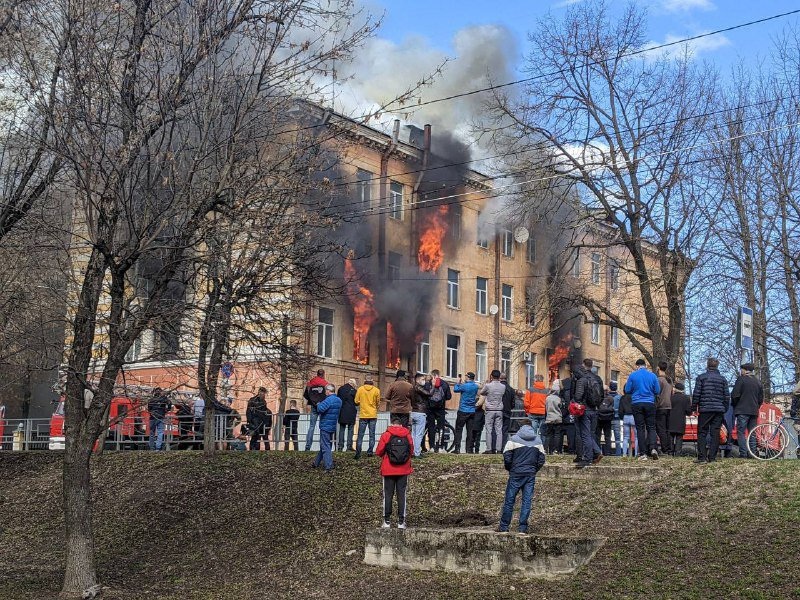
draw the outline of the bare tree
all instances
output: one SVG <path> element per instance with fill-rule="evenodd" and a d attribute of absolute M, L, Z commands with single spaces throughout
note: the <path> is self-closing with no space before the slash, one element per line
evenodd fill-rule
<path fill-rule="evenodd" d="M 590 1 L 569 9 L 562 20 L 548 15 L 530 38 L 532 49 L 526 66 L 532 80 L 520 98 L 496 94 L 496 133 L 530 155 L 544 156 L 532 177 L 574 193 L 561 195 L 574 204 L 576 216 L 562 234 L 571 239 L 572 253 L 597 248 L 618 256 L 618 264 L 644 313 L 646 329 L 636 327 L 623 305 L 590 288 L 573 290 L 572 301 L 584 309 L 587 318 L 620 329 L 652 365 L 664 359 L 672 366 L 681 361 L 685 316 L 684 293 L 711 227 L 705 212 L 697 208 L 709 200 L 702 181 L 694 176 L 693 149 L 701 140 L 713 98 L 714 76 L 693 63 L 690 56 L 642 55 L 646 43 L 643 11 L 631 3 L 618 20 L 612 20 L 603 1 Z M 534 195 L 527 203 L 539 202 Z"/>
<path fill-rule="evenodd" d="M 175 290 L 186 285 L 197 248 L 202 248 L 212 215 L 248 214 L 235 191 L 260 165 L 251 159 L 261 151 L 251 134 L 253 120 L 288 109 L 293 95 L 319 90 L 318 81 L 333 60 L 347 54 L 372 32 L 376 23 L 367 15 L 354 15 L 353 2 L 227 0 L 213 3 L 178 0 L 149 0 L 132 4 L 60 3 L 48 18 L 69 34 L 57 84 L 72 101 L 53 127 L 58 157 L 63 163 L 63 189 L 73 200 L 71 236 L 72 316 L 68 342 L 63 486 L 66 533 L 66 568 L 62 596 L 77 597 L 96 586 L 91 518 L 90 456 L 128 351 L 143 331 L 162 325 L 185 305 Z M 291 187 L 259 172 L 259 186 Z M 271 131 L 273 138 L 287 131 Z"/>

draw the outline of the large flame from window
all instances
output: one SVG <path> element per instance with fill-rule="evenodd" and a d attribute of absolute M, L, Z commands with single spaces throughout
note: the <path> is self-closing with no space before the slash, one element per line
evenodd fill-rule
<path fill-rule="evenodd" d="M 559 368 L 564 359 L 568 357 L 571 350 L 573 335 L 574 334 L 570 333 L 563 337 L 559 342 L 548 359 L 548 363 L 549 381 L 552 382 L 559 377 Z"/>
<path fill-rule="evenodd" d="M 447 222 L 448 209 L 448 205 L 440 205 L 437 209 L 420 224 L 421 231 L 418 252 L 418 263 L 421 271 L 436 272 L 442 264 L 444 257 L 442 247 L 442 241 L 448 230 L 448 220 Z"/>
<path fill-rule="evenodd" d="M 374 307 L 374 299 L 373 294 L 366 286 L 359 282 L 359 278 L 350 256 L 345 261 L 344 271 L 347 289 L 347 297 L 353 309 L 354 326 L 353 347 L 353 359 L 362 364 L 367 364 L 369 360 L 369 343 L 368 338 L 370 330 L 377 318 L 377 312 Z"/>
<path fill-rule="evenodd" d="M 387 362 L 386 367 L 394 369 L 399 369 L 401 363 L 399 343 L 395 335 L 394 330 L 390 322 L 387 322 Z"/>

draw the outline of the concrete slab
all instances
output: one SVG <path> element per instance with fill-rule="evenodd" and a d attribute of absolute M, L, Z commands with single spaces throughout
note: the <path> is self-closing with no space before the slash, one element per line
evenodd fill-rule
<path fill-rule="evenodd" d="M 436 570 L 542 578 L 555 578 L 572 573 L 590 561 L 606 539 L 601 537 L 583 538 L 567 536 L 522 535 L 514 533 L 498 533 L 486 528 L 411 528 L 406 530 L 388 529 L 369 530 L 366 535 L 364 562 L 369 565 L 415 570 Z"/>
<path fill-rule="evenodd" d="M 606 480 L 635 482 L 650 481 L 659 473 L 659 469 L 652 467 L 626 466 L 615 464 L 601 464 L 577 470 L 572 464 L 546 464 L 539 472 L 537 476 L 548 479 L 593 480 Z M 501 465 L 492 465 L 491 470 L 505 476 L 506 472 Z"/>

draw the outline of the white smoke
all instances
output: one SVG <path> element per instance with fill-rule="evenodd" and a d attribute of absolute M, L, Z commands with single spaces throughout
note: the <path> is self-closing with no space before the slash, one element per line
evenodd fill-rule
<path fill-rule="evenodd" d="M 481 93 L 418 107 L 416 103 L 452 96 L 514 79 L 513 67 L 518 57 L 517 45 L 511 32 L 501 25 L 479 25 L 458 30 L 453 39 L 454 56 L 449 56 L 426 38 L 417 36 L 407 38 L 400 44 L 378 37 L 371 39 L 356 55 L 352 61 L 338 67 L 339 75 L 346 79 L 338 90 L 336 108 L 345 114 L 358 115 L 370 113 L 416 85 L 421 79 L 436 73 L 442 64 L 446 63 L 431 85 L 423 87 L 418 95 L 403 106 L 396 107 L 379 120 L 385 124 L 397 118 L 418 124 L 431 123 L 434 130 L 442 129 L 455 133 L 462 141 L 470 142 L 472 125 L 475 119 L 485 112 L 489 94 Z"/>

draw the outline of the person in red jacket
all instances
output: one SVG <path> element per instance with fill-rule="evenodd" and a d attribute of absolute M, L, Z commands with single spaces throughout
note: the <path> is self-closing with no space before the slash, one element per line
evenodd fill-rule
<path fill-rule="evenodd" d="M 411 464 L 414 446 L 410 431 L 402 425 L 400 418 L 396 416 L 392 418 L 391 426 L 382 434 L 375 453 L 382 457 L 381 470 L 383 481 L 384 511 L 382 528 L 391 528 L 391 520 L 393 497 L 397 495 L 398 515 L 398 529 L 406 529 L 406 494 L 408 477 L 413 471 Z"/>

